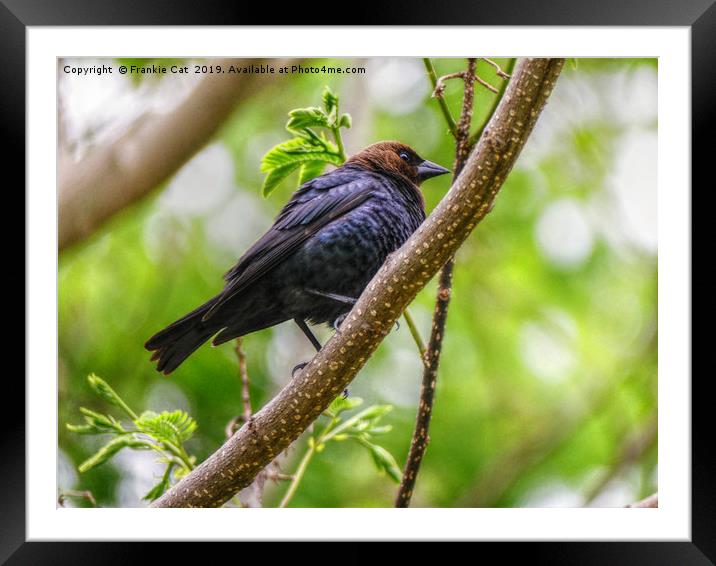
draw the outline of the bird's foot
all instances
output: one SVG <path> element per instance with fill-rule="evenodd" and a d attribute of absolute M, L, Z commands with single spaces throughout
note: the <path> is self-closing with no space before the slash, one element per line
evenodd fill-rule
<path fill-rule="evenodd" d="M 292 369 L 291 375 L 293 379 L 294 376 L 295 378 L 296 373 L 298 372 L 307 366 L 309 362 L 302 362 L 298 364 Z"/>
<path fill-rule="evenodd" d="M 395 323 L 395 329 L 397 332 L 400 328 L 400 324 L 399 320 L 396 320 Z"/>
<path fill-rule="evenodd" d="M 342 393 L 342 397 L 345 399 L 347 399 L 349 396 L 349 389 L 347 388 L 345 388 Z"/>
<path fill-rule="evenodd" d="M 347 317 L 348 313 L 344 313 L 336 318 L 333 323 L 332 325 L 334 329 L 334 330 L 339 331 L 340 327 Z"/>

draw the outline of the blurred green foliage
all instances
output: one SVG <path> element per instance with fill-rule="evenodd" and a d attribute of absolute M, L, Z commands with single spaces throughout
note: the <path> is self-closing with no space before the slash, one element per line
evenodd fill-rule
<path fill-rule="evenodd" d="M 656 186 L 647 173 L 657 166 L 648 151 L 656 135 L 656 114 L 648 106 L 656 97 L 656 60 L 584 59 L 566 67 L 529 143 L 488 216 L 457 254 L 453 295 L 428 447 L 412 506 L 624 505 L 656 490 L 657 324 Z M 226 424 L 241 412 L 241 391 L 233 345 L 200 348 L 169 379 L 155 372 L 142 345 L 149 336 L 220 290 L 222 274 L 268 226 L 297 183 L 298 170 L 265 201 L 261 196 L 260 157 L 285 138 L 286 111 L 315 103 L 326 85 L 341 94 L 341 110 L 352 114 L 353 126 L 343 134 L 347 154 L 382 138 L 403 140 L 428 159 L 449 166 L 455 150 L 419 59 L 353 61 L 368 68 L 365 75 L 290 75 L 239 107 L 211 145 L 147 200 L 123 212 L 87 241 L 62 253 L 59 259 L 59 490 L 90 489 L 100 506 L 141 506 L 141 496 L 160 480 L 162 468 L 132 452 L 80 476 L 75 468 L 103 444 L 102 439 L 69 433 L 64 423 L 74 422 L 80 405 L 105 414 L 110 407 L 95 398 L 85 379 L 93 371 L 107 379 L 128 404 L 157 411 L 187 410 L 199 425 L 186 447 L 200 462 L 224 441 Z M 351 386 L 351 393 L 372 404 L 391 404 L 395 409 L 382 419 L 393 428 L 380 441 L 402 466 L 409 447 L 420 384 L 421 366 L 406 325 L 390 334 Z M 310 507 L 391 506 L 397 486 L 385 476 L 377 475 L 370 454 L 353 443 L 340 442 L 315 457 L 290 505 Z M 265 404 L 290 377 L 290 367 L 312 355 L 299 330 L 288 323 L 244 338 L 254 409 Z M 417 298 L 411 310 L 427 338 L 435 293 L 434 280 Z M 428 181 L 423 188 L 429 211 L 448 190 L 448 178 Z M 305 436 L 293 446 L 281 464 L 283 472 L 292 474 L 307 446 Z M 478 86 L 474 127 L 481 123 L 495 95 Z M 444 96 L 457 117 L 463 91 L 459 81 L 450 81 Z M 464 59 L 436 59 L 438 74 L 463 70 Z M 266 505 L 277 505 L 287 485 L 267 483 Z M 500 80 L 490 65 L 480 61 L 477 72 L 496 87 Z"/>

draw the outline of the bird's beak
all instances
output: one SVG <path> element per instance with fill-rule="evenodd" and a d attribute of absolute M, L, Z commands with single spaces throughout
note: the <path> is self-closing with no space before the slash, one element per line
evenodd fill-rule
<path fill-rule="evenodd" d="M 430 178 L 445 174 L 450 172 L 450 170 L 445 168 L 430 161 L 424 160 L 417 168 L 418 178 L 420 182 L 424 181 Z"/>

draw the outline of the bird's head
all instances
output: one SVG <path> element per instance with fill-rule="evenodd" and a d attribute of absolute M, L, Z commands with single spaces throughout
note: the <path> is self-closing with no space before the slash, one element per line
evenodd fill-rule
<path fill-rule="evenodd" d="M 380 173 L 398 174 L 416 185 L 420 185 L 424 180 L 450 172 L 448 169 L 422 158 L 411 147 L 396 141 L 384 141 L 370 145 L 351 157 L 347 163 L 357 164 L 366 169 Z"/>

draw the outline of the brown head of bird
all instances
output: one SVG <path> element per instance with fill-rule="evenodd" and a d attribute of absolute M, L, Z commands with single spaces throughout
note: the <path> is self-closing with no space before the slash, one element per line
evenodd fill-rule
<path fill-rule="evenodd" d="M 448 169 L 420 157 L 417 152 L 407 145 L 397 141 L 383 141 L 370 145 L 348 159 L 347 164 L 357 164 L 366 169 L 379 173 L 387 173 L 397 175 L 418 186 L 424 181 L 430 178 L 447 173 Z"/>

